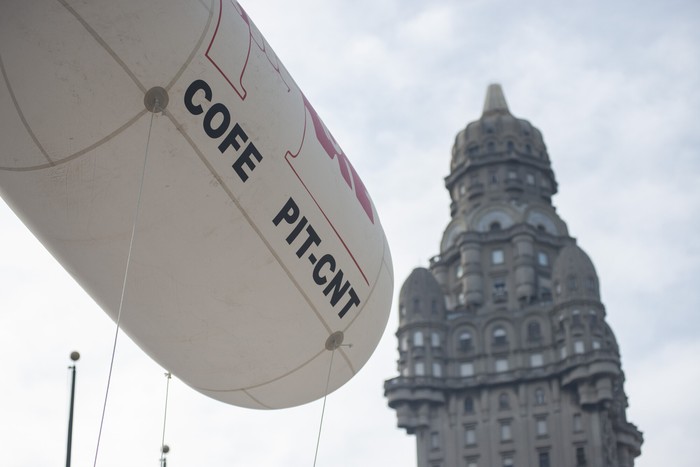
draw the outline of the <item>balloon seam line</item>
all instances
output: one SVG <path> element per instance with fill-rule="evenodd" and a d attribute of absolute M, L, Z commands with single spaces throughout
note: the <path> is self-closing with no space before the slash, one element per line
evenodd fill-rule
<path fill-rule="evenodd" d="M 21 110 L 11 87 L 0 55 L 0 70 L 5 80 L 9 92 L 19 116 L 25 128 L 40 151 L 49 163 L 26 167 L 6 167 L 0 166 L 0 170 L 9 171 L 28 171 L 39 170 L 65 163 L 78 157 L 102 145 L 121 133 L 141 117 L 147 111 L 143 110 L 130 119 L 124 124 L 108 135 L 96 142 L 74 153 L 55 161 L 51 158 L 35 136 Z M 165 89 L 170 90 L 174 84 L 180 77 L 186 68 L 191 62 L 196 53 L 200 48 L 209 29 L 213 15 L 213 13 L 209 7 L 209 17 L 205 28 L 199 40 L 186 60 L 167 85 Z M 74 12 L 74 17 L 78 14 Z M 127 67 L 124 63 L 122 67 Z M 142 87 L 137 82 L 138 87 Z"/>
<path fill-rule="evenodd" d="M 0 170 L 18 172 L 25 172 L 44 169 L 61 165 L 77 158 L 99 147 L 125 131 L 143 116 L 148 110 L 144 109 L 131 118 L 111 133 L 98 141 L 72 154 L 47 164 L 25 167 L 0 167 Z"/>
<path fill-rule="evenodd" d="M 0 70 L 13 103 L 19 117 L 23 125 L 31 138 L 44 157 L 48 162 L 49 166 L 54 166 L 55 162 L 50 157 L 45 149 L 41 144 L 31 128 L 22 111 L 11 85 L 1 56 L 0 57 Z"/>
<path fill-rule="evenodd" d="M 208 32 L 210 28 L 213 16 L 213 4 L 214 0 L 213 0 L 209 9 L 209 16 L 205 27 L 198 41 L 195 46 L 192 50 L 183 64 L 171 79 L 169 83 L 165 87 L 166 90 L 169 91 L 175 83 L 181 76 L 185 70 L 192 61 L 196 53 L 201 47 Z"/>
<path fill-rule="evenodd" d="M 231 389 L 211 389 L 200 387 L 194 387 L 198 390 L 202 390 L 210 392 L 230 392 L 243 391 L 256 401 L 262 405 L 265 405 L 251 395 L 248 391 L 254 389 L 258 388 L 282 379 L 290 375 L 308 365 L 320 356 L 325 351 L 325 347 L 306 361 L 294 368 L 281 375 L 274 378 L 255 385 L 241 388 Z"/>
<path fill-rule="evenodd" d="M 113 59 L 123 70 L 136 85 L 145 95 L 146 92 L 146 88 L 138 79 L 126 64 L 106 42 L 87 22 L 83 17 L 64 0 L 58 0 L 59 2 L 83 27 L 93 38 Z"/>

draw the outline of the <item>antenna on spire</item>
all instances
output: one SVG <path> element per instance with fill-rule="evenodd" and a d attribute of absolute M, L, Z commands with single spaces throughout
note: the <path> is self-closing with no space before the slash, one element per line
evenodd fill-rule
<path fill-rule="evenodd" d="M 483 115 L 498 113 L 510 114 L 501 85 L 496 83 L 488 85 L 483 111 Z"/>

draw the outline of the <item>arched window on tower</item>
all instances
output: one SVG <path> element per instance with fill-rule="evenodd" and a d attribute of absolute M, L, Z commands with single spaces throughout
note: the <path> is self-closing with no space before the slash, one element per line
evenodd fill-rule
<path fill-rule="evenodd" d="M 528 323 L 527 330 L 527 339 L 530 341 L 538 341 L 542 338 L 540 323 L 533 320 Z"/>
<path fill-rule="evenodd" d="M 493 339 L 493 344 L 497 346 L 504 345 L 508 344 L 507 337 L 507 333 L 503 327 L 497 326 L 499 327 L 494 328 L 492 335 Z"/>
<path fill-rule="evenodd" d="M 500 222 L 496 221 L 493 221 L 489 226 L 489 230 L 492 231 L 498 231 L 502 229 Z"/>
<path fill-rule="evenodd" d="M 471 333 L 467 331 L 464 331 L 460 333 L 458 340 L 458 346 L 460 351 L 465 352 L 472 350 L 473 345 L 473 341 Z"/>

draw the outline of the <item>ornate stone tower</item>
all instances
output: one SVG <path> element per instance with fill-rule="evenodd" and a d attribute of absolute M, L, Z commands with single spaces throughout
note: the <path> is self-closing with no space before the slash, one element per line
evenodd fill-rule
<path fill-rule="evenodd" d="M 640 452 L 643 434 L 626 419 L 627 398 L 624 391 L 619 349 L 600 300 L 599 281 L 592 262 L 572 237 L 550 201 L 557 185 L 541 132 L 525 120 L 511 116 L 500 85 L 490 85 L 487 93 L 482 117 L 458 133 L 452 152 L 451 171 L 444 181 L 451 197 L 451 221 L 444 232 L 439 255 L 431 259 L 429 269 L 416 268 L 404 282 L 399 297 L 399 376 L 384 383 L 389 406 L 397 411 L 398 425 L 416 436 L 418 467 L 631 467 Z"/>

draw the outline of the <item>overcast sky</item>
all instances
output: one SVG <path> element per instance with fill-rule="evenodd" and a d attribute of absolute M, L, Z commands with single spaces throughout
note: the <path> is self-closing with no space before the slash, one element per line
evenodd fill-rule
<path fill-rule="evenodd" d="M 700 4 L 696 1 L 562 1 L 410 0 L 265 0 L 241 2 L 357 168 L 373 199 L 391 245 L 398 290 L 410 271 L 438 253 L 439 241 L 449 218 L 449 200 L 444 184 L 455 134 L 480 116 L 487 84 L 501 82 L 512 114 L 527 119 L 542 131 L 560 188 L 553 201 L 574 236 L 596 265 L 608 318 L 620 344 L 629 400 L 628 418 L 643 431 L 645 440 L 637 467 L 697 467 L 697 454 L 693 448 L 700 437 L 700 220 Z M 80 350 L 73 466 L 92 466 L 114 330 L 114 324 L 47 253 L 4 203 L 0 203 L 0 464 L 15 467 L 63 466 L 69 393 L 68 354 Z M 292 409 L 266 412 L 236 408 L 211 400 L 175 379 L 171 380 L 166 443 L 172 447 L 168 466 L 312 466 L 322 401 Z M 386 333 L 372 359 L 355 378 L 328 398 L 317 466 L 342 467 L 373 466 L 415 466 L 415 440 L 396 428 L 396 418 L 383 397 L 383 380 L 396 376 L 396 303 Z M 159 458 L 166 379 L 161 368 L 121 334 L 98 466 L 156 466 Z"/>

